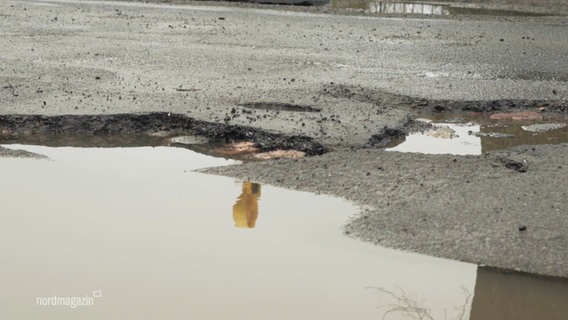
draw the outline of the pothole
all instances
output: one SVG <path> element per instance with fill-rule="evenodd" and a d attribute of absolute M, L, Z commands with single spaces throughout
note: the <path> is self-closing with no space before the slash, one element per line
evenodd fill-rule
<path fill-rule="evenodd" d="M 81 319 L 95 312 L 103 318 L 113 314 L 128 314 L 135 319 L 168 310 L 168 319 L 234 319 L 236 314 L 247 319 L 289 319 L 291 315 L 299 319 L 374 319 L 390 312 L 376 309 L 386 302 L 399 303 L 394 297 L 378 295 L 372 288 L 411 297 L 436 318 L 457 315 L 456 305 L 470 311 L 477 269 L 475 265 L 371 246 L 344 236 L 340 227 L 356 210 L 351 204 L 341 199 L 301 192 L 296 192 L 258 183 L 198 173 L 196 169 L 235 163 L 178 148 L 164 147 L 96 148 L 52 147 L 25 145 L 3 145 L 3 147 L 43 155 L 49 159 L 0 158 L 2 206 L 1 243 L 10 244 L 2 247 L 2 288 L 11 292 L 0 303 L 0 314 L 6 318 L 16 318 L 24 312 L 27 317 L 37 319 Z M 58 301 L 52 297 L 87 297 L 89 303 Z"/>
<path fill-rule="evenodd" d="M 36 116 L 16 115 L 0 116 L 0 143 L 15 143 L 65 146 L 78 146 L 82 143 L 88 143 L 93 146 L 111 146 L 115 143 L 132 146 L 152 145 L 156 146 L 173 144 L 209 154 L 220 156 L 214 149 L 230 149 L 233 144 L 244 142 L 253 144 L 256 150 L 249 153 L 264 153 L 271 152 L 272 157 L 281 157 L 292 156 L 292 150 L 307 156 L 323 154 L 328 150 L 321 144 L 306 136 L 280 134 L 251 127 L 208 122 L 187 117 L 179 114 L 161 113 L 141 114 L 90 115 L 78 116 L 67 115 L 63 116 Z"/>
<path fill-rule="evenodd" d="M 481 6 L 476 6 L 473 4 L 466 6 L 461 6 L 458 4 L 452 4 L 421 2 L 400 2 L 384 1 L 362 0 L 331 0 L 332 7 L 340 8 L 363 9 L 371 13 L 390 14 L 434 15 L 474 15 L 497 16 L 545 16 L 549 14 L 511 10 L 485 8 Z"/>
<path fill-rule="evenodd" d="M 421 124 L 422 128 L 392 142 L 385 150 L 404 152 L 412 152 L 434 154 L 479 155 L 486 152 L 506 149 L 520 145 L 532 145 L 568 143 L 568 118 L 559 115 L 546 117 L 537 112 L 525 111 L 508 113 L 480 114 L 473 113 L 458 115 L 449 113 L 423 116 L 415 119 L 417 123 Z"/>

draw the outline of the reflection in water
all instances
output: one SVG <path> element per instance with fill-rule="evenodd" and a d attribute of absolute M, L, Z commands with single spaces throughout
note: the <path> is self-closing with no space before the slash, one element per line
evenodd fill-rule
<path fill-rule="evenodd" d="M 421 3 L 406 3 L 388 2 L 377 1 L 369 3 L 369 11 L 372 13 L 401 14 L 412 14 L 435 15 L 449 15 L 449 5 L 441 5 Z"/>
<path fill-rule="evenodd" d="M 480 155 L 482 152 L 481 142 L 479 137 L 469 134 L 470 131 L 479 131 L 479 125 L 473 124 L 436 123 L 431 130 L 420 132 L 410 133 L 403 142 L 393 147 L 386 149 L 391 151 L 408 152 L 415 152 L 427 154 L 445 154 L 468 155 Z"/>
<path fill-rule="evenodd" d="M 432 314 L 431 308 L 426 307 L 421 299 L 414 298 L 412 295 L 399 288 L 396 292 L 379 287 L 371 287 L 368 289 L 374 289 L 379 294 L 383 295 L 386 301 L 391 301 L 380 306 L 380 308 L 384 309 L 382 318 L 385 319 L 389 316 L 408 316 L 409 319 L 437 319 Z M 462 288 L 464 295 L 464 303 L 459 306 L 455 306 L 452 310 L 444 309 L 444 319 L 463 320 L 468 318 L 471 302 L 471 293 L 467 288 L 463 287 Z M 448 319 L 448 313 L 450 316 Z"/>
<path fill-rule="evenodd" d="M 479 267 L 477 271 L 477 277 L 470 320 L 493 319 L 536 319 L 559 320 L 568 319 L 568 280 L 546 278 L 511 272 L 503 272 L 491 269 Z"/>
<path fill-rule="evenodd" d="M 367 10 L 372 13 L 395 14 L 438 15 L 478 15 L 501 16 L 544 16 L 548 14 L 529 12 L 524 12 L 511 10 L 493 9 L 484 8 L 483 5 L 477 6 L 470 3 L 467 6 L 461 7 L 457 3 L 447 4 L 424 3 L 408 2 L 377 1 L 369 0 L 331 0 L 332 6 L 336 8 L 346 8 Z"/>
<path fill-rule="evenodd" d="M 249 182 L 251 181 L 245 181 L 242 185 L 242 192 L 233 206 L 233 218 L 236 228 L 254 228 L 258 214 L 258 200 L 260 196 L 260 184 Z"/>

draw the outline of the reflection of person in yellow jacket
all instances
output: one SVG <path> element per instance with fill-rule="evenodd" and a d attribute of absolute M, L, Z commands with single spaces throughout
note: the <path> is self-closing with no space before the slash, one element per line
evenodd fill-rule
<path fill-rule="evenodd" d="M 260 196 L 260 184 L 249 182 L 251 181 L 245 181 L 242 185 L 242 192 L 233 206 L 233 217 L 236 227 L 241 228 L 254 228 L 255 224 L 258 214 L 258 200 Z"/>

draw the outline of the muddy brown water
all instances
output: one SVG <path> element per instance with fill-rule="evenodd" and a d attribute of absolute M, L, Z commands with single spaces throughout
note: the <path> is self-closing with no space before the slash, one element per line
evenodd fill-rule
<path fill-rule="evenodd" d="M 482 268 L 469 264 L 383 248 L 345 237 L 340 228 L 358 209 L 341 199 L 282 189 L 249 181 L 240 181 L 194 172 L 198 168 L 232 164 L 236 161 L 206 156 L 186 149 L 161 146 L 121 148 L 91 148 L 2 145 L 11 149 L 21 149 L 48 156 L 43 159 L 0 158 L 2 209 L 0 216 L 0 252 L 3 258 L 0 264 L 0 318 L 7 319 L 124 319 L 381 319 L 406 319 L 416 317 L 439 319 L 488 319 L 487 314 L 502 314 L 504 319 L 527 319 L 522 310 L 530 309 L 547 319 L 565 319 L 568 315 L 568 284 L 565 280 L 543 278 Z"/>

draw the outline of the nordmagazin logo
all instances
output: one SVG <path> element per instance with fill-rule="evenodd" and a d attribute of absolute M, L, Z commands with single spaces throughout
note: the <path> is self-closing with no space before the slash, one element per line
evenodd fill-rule
<path fill-rule="evenodd" d="M 74 309 L 78 307 L 87 307 L 94 306 L 96 299 L 102 297 L 102 291 L 97 290 L 92 292 L 92 295 L 78 296 L 59 296 L 55 295 L 47 297 L 36 297 L 36 305 L 43 307 L 58 307 L 62 306 L 67 307 Z"/>

